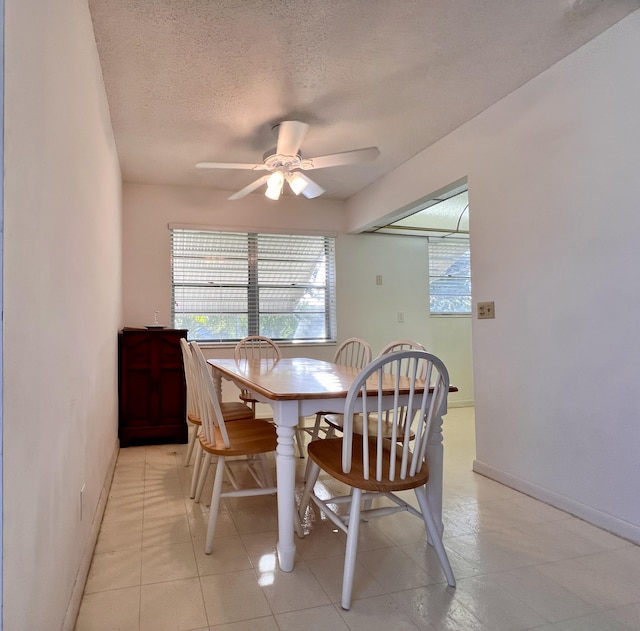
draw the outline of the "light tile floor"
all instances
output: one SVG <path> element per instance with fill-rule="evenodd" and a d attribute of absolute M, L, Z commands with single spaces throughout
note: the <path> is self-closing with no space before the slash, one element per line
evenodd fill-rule
<path fill-rule="evenodd" d="M 275 560 L 277 521 L 275 497 L 227 499 L 219 517 L 213 555 L 204 555 L 204 537 L 208 513 L 208 500 L 197 506 L 188 496 L 191 468 L 181 466 L 185 445 L 131 447 L 120 452 L 109 499 L 80 610 L 76 631 L 293 631 L 335 630 L 512 631 L 627 631 L 640 629 L 640 548 L 551 507 L 471 472 L 474 450 L 473 408 L 452 408 L 445 419 L 445 543 L 458 583 L 456 590 L 447 587 L 434 552 L 426 544 L 420 521 L 405 513 L 362 524 L 352 609 L 344 612 L 339 605 L 345 537 L 312 512 L 305 523 L 306 537 L 297 541 L 298 553 L 294 573 L 279 572 Z M 301 479 L 305 461 L 298 460 L 298 472 Z M 210 497 L 210 483 L 203 497 Z"/>

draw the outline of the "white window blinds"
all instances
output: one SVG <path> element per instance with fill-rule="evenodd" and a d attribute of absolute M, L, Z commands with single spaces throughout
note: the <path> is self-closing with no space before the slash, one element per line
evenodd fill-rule
<path fill-rule="evenodd" d="M 471 314 L 470 246 L 468 237 L 429 237 L 429 282 L 430 310 L 431 314 Z"/>
<path fill-rule="evenodd" d="M 335 341 L 335 238 L 325 236 L 285 235 L 180 229 L 172 229 L 172 265 L 173 323 L 175 327 L 189 329 L 189 339 L 219 342 L 236 341 L 247 335 L 264 335 L 278 341 L 299 341 L 316 342 Z"/>

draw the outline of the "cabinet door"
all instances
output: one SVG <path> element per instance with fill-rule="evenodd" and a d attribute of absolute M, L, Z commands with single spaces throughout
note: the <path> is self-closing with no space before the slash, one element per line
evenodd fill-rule
<path fill-rule="evenodd" d="M 153 367 L 155 392 L 152 398 L 154 408 L 153 415 L 155 422 L 161 425 L 185 423 L 185 409 L 186 405 L 184 372 L 182 354 L 179 344 L 180 335 L 159 336 L 154 350 L 157 354 L 154 358 Z"/>
<path fill-rule="evenodd" d="M 131 333 L 124 336 L 122 345 L 121 406 L 121 423 L 128 427 L 143 427 L 151 424 L 158 407 L 153 366 L 154 360 L 154 342 L 152 338 L 144 334 Z"/>

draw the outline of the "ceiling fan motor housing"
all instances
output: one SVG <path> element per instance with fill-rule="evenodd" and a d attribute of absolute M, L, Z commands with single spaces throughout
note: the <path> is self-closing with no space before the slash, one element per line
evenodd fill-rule
<path fill-rule="evenodd" d="M 276 148 L 272 148 L 263 154 L 263 161 L 268 170 L 271 171 L 281 168 L 287 171 L 297 168 L 300 168 L 302 161 L 301 153 L 299 152 L 294 156 L 281 155 L 276 153 Z"/>

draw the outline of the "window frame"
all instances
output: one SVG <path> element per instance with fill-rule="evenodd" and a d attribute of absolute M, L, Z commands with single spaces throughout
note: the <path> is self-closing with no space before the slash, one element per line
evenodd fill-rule
<path fill-rule="evenodd" d="M 171 319 L 173 327 L 190 329 L 189 338 L 208 345 L 231 345 L 246 335 L 266 335 L 281 344 L 332 344 L 336 342 L 336 235 L 315 232 L 284 233 L 279 231 L 205 227 L 170 224 L 171 238 Z M 268 334 L 279 326 L 278 316 L 283 316 L 280 327 L 310 327 L 317 335 L 284 335 Z M 221 325 L 216 331 L 206 324 L 196 328 L 186 320 L 200 317 L 208 319 L 216 314 Z M 242 305 L 240 310 L 223 311 L 219 307 L 226 299 L 224 289 L 233 291 L 227 301 Z M 190 302 L 203 304 L 209 301 L 211 308 L 198 310 L 179 309 L 179 301 L 184 305 Z M 211 257 L 207 242 L 222 246 L 215 257 Z M 224 266 L 227 260 L 231 265 L 230 271 Z M 286 309 L 280 310 L 280 304 L 286 304 Z M 246 288 L 246 296 L 238 298 Z M 202 280 L 208 275 L 213 281 Z M 260 272 L 266 280 L 261 283 Z M 183 258 L 182 266 L 176 262 Z M 236 323 L 231 325 L 235 313 Z M 239 246 L 245 238 L 245 246 Z M 204 237 L 198 240 L 199 232 Z"/>

